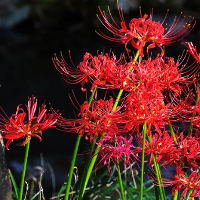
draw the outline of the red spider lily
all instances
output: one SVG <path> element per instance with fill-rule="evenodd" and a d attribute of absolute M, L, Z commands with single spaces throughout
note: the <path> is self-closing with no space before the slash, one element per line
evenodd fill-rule
<path fill-rule="evenodd" d="M 188 51 L 194 58 L 197 62 L 200 62 L 200 54 L 197 53 L 196 47 L 194 47 L 192 42 L 184 42 L 186 43 L 182 43 L 188 48 Z"/>
<path fill-rule="evenodd" d="M 61 60 L 58 59 L 56 55 L 53 61 L 56 68 L 64 77 L 67 82 L 74 84 L 81 82 L 82 87 L 85 86 L 84 85 L 89 79 L 92 83 L 91 91 L 92 90 L 98 85 L 107 89 L 120 88 L 123 86 L 123 82 L 127 79 L 131 63 L 127 64 L 125 60 L 124 56 L 121 56 L 119 60 L 117 60 L 115 55 L 110 56 L 107 54 L 103 55 L 103 54 L 98 55 L 93 57 L 90 53 L 86 53 L 84 56 L 83 61 L 79 64 L 77 68 L 76 67 L 72 67 L 69 65 L 67 63 L 64 59 L 61 52 Z M 85 91 L 86 90 L 82 88 L 81 90 Z"/>
<path fill-rule="evenodd" d="M 172 149 L 173 148 L 174 140 L 172 136 L 173 135 L 168 134 L 167 131 L 162 131 L 162 135 L 156 133 L 150 136 L 151 138 L 151 142 L 146 140 L 145 149 L 146 154 L 149 155 L 150 155 L 150 159 L 149 163 L 150 167 L 153 163 L 153 156 L 157 157 L 156 158 L 156 161 L 157 163 L 161 161 L 161 160 L 167 156 Z"/>
<path fill-rule="evenodd" d="M 107 100 L 94 100 L 90 106 L 86 100 L 80 107 L 80 113 L 77 115 L 81 118 L 77 119 L 73 119 L 59 118 L 58 122 L 59 120 L 58 127 L 59 125 L 62 130 L 69 132 L 74 132 L 80 134 L 82 137 L 85 133 L 86 135 L 86 139 L 90 138 L 90 141 L 93 141 L 96 136 L 108 135 L 112 136 L 118 134 L 120 134 L 124 130 L 120 123 L 124 123 L 121 121 L 123 120 L 122 116 L 119 111 L 122 109 L 119 105 L 114 111 L 112 111 L 113 105 L 113 98 L 111 97 L 109 101 Z"/>
<path fill-rule="evenodd" d="M 192 122 L 193 125 L 197 127 L 198 127 L 197 133 L 199 133 L 200 123 L 200 104 L 199 100 L 200 96 L 199 86 L 196 86 L 195 84 L 196 95 L 193 94 L 193 96 L 191 95 L 187 95 L 190 97 L 189 102 L 186 102 L 183 106 L 182 104 L 183 113 L 183 115 L 182 113 L 184 119 L 188 121 L 186 122 Z M 185 112 L 183 111 L 187 111 L 187 113 Z"/>
<path fill-rule="evenodd" d="M 122 160 L 128 165 L 130 165 L 133 161 L 134 160 L 138 160 L 138 153 L 142 152 L 141 151 L 141 148 L 137 147 L 137 148 L 131 144 L 133 139 L 133 137 L 131 137 L 128 139 L 125 138 L 121 136 L 116 137 L 104 136 L 101 140 L 97 141 L 99 142 L 96 144 L 101 146 L 99 152 L 99 161 L 96 167 L 97 168 L 103 162 L 104 165 L 107 165 L 109 173 L 111 174 L 111 162 L 112 162 L 116 165 L 121 160 Z"/>
<path fill-rule="evenodd" d="M 200 150 L 200 145 L 199 141 L 197 137 L 187 136 L 189 137 L 184 137 L 182 133 L 181 133 L 177 140 L 178 140 L 177 143 L 173 142 L 169 147 L 165 149 L 165 152 L 160 151 L 164 156 L 163 155 L 162 160 L 166 166 L 168 164 L 172 165 L 175 164 L 178 166 L 184 163 L 185 166 L 189 166 L 190 165 L 195 168 L 197 169 L 199 168 Z"/>
<path fill-rule="evenodd" d="M 183 198 L 186 193 L 190 191 L 192 191 L 191 196 L 190 194 L 190 199 L 196 197 L 200 194 L 200 176 L 198 170 L 193 170 L 191 167 L 190 170 L 191 174 L 187 177 L 184 173 L 185 173 L 185 169 L 188 169 L 185 167 L 181 167 L 183 168 L 177 167 L 176 174 L 177 175 L 173 176 L 173 179 L 162 179 L 163 183 L 163 186 L 169 187 L 173 187 L 172 190 L 172 195 L 174 195 L 176 191 L 181 190 L 183 190 L 181 194 L 181 198 Z"/>
<path fill-rule="evenodd" d="M 6 145 L 7 150 L 9 145 L 14 139 L 24 138 L 25 137 L 24 141 L 18 144 L 18 145 L 22 146 L 27 144 L 27 143 L 31 138 L 32 136 L 40 139 L 40 141 L 42 140 L 40 136 L 38 134 L 42 135 L 42 131 L 49 128 L 54 126 L 60 116 L 59 112 L 55 112 L 51 114 L 46 114 L 47 110 L 46 108 L 45 110 L 45 104 L 42 105 L 37 116 L 35 116 L 35 112 L 37 107 L 37 99 L 35 97 L 29 98 L 28 99 L 28 105 L 26 105 L 27 111 L 27 112 L 19 106 L 18 105 L 16 113 L 12 115 L 11 116 L 10 118 L 6 117 L 3 117 L 3 115 L 0 115 L 0 130 L 2 134 L 4 139 L 8 139 L 8 141 Z M 28 116 L 27 121 L 25 118 L 27 114 Z"/>
<path fill-rule="evenodd" d="M 152 125 L 156 128 L 156 131 L 160 133 L 161 132 L 159 126 L 163 126 L 167 124 L 168 124 L 168 118 L 175 114 L 175 113 L 171 112 L 170 106 L 172 106 L 170 104 L 166 105 L 164 105 L 164 97 L 162 93 L 156 94 L 156 91 L 153 90 L 149 91 L 144 88 L 139 90 L 135 92 L 131 92 L 129 96 L 127 98 L 125 102 L 125 113 L 127 120 L 126 128 L 130 130 L 137 126 L 142 125 L 143 125 L 145 121 L 148 125 L 148 134 L 150 134 Z"/>
<path fill-rule="evenodd" d="M 134 90 L 138 91 L 141 89 L 145 88 L 154 93 L 160 92 L 171 91 L 176 95 L 180 95 L 181 91 L 194 83 L 197 82 L 196 76 L 197 76 L 199 69 L 195 63 L 191 64 L 190 66 L 186 66 L 188 61 L 187 54 L 182 54 L 182 56 L 175 62 L 174 58 L 170 57 L 162 57 L 159 53 L 155 59 L 150 58 L 147 60 L 143 60 L 139 63 L 132 64 L 131 69 L 132 69 L 127 76 L 128 78 L 124 79 L 124 86 L 126 84 L 126 90 L 132 91 Z M 127 84 L 125 80 L 129 80 Z"/>
<path fill-rule="evenodd" d="M 112 38 L 106 35 L 101 32 L 98 34 L 106 39 L 118 42 L 127 45 L 128 42 L 131 42 L 132 46 L 139 50 L 140 56 L 143 56 L 143 49 L 146 43 L 150 43 L 147 48 L 147 50 L 155 47 L 155 45 L 159 46 L 162 50 L 162 54 L 165 54 L 162 48 L 162 45 L 167 45 L 175 42 L 180 40 L 186 36 L 191 30 L 194 27 L 195 23 L 191 26 L 192 20 L 190 16 L 186 22 L 184 17 L 181 21 L 181 14 L 177 20 L 176 16 L 174 20 L 169 26 L 165 27 L 163 25 L 167 16 L 167 13 L 162 23 L 153 21 L 152 19 L 153 15 L 153 8 L 150 16 L 147 20 L 148 15 L 146 13 L 143 17 L 140 9 L 140 18 L 134 18 L 130 21 L 129 26 L 129 30 L 125 23 L 123 14 L 122 9 L 118 8 L 119 14 L 121 21 L 120 26 L 116 23 L 111 14 L 110 10 L 108 9 L 110 17 L 115 25 L 112 25 L 108 20 L 105 13 L 99 8 L 101 14 L 103 18 L 103 21 L 97 16 L 102 24 L 112 33 L 117 37 Z M 184 21 L 186 23 L 183 25 Z"/>

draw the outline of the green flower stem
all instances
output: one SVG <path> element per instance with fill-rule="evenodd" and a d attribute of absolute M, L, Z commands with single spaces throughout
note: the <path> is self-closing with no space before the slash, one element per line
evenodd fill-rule
<path fill-rule="evenodd" d="M 81 138 L 81 135 L 78 135 L 77 138 L 74 151 L 71 164 L 70 167 L 69 175 L 68 177 L 66 191 L 64 200 L 68 200 L 69 198 L 70 189 L 71 185 L 72 178 L 73 176 L 73 172 L 75 164 L 77 154 Z M 95 87 L 89 99 L 88 104 L 91 105 L 94 95 L 97 89 L 97 87 Z"/>
<path fill-rule="evenodd" d="M 162 200 L 166 200 L 166 197 L 164 187 L 161 187 L 162 183 L 162 177 L 161 179 L 160 169 L 158 163 L 156 163 L 156 160 L 154 155 L 153 159 L 154 167 L 157 177 L 159 186 L 158 189 L 159 187 L 160 196 Z"/>
<path fill-rule="evenodd" d="M 156 173 L 159 186 L 155 186 L 159 189 L 161 199 L 164 200 L 166 200 L 166 196 L 165 192 L 164 187 L 160 186 L 162 185 L 162 179 L 159 165 L 156 161 L 156 157 L 157 156 L 153 155 L 153 159 L 154 167 Z M 147 138 L 150 144 L 150 148 L 152 144 L 151 140 L 151 137 L 149 136 L 147 136 Z M 158 190 L 155 191 L 158 192 Z M 157 197 L 157 194 L 156 195 Z"/>
<path fill-rule="evenodd" d="M 166 196 L 164 187 L 161 187 L 161 185 L 163 185 L 161 173 L 159 165 L 156 161 L 156 156 L 154 156 L 153 161 L 155 166 L 156 166 L 159 179 L 159 183 L 160 185 L 159 189 L 160 189 L 163 191 L 160 193 L 162 197 L 160 198 L 164 198 L 162 199 L 166 200 Z"/>
<path fill-rule="evenodd" d="M 97 88 L 96 86 L 93 90 L 88 102 L 88 103 L 90 106 L 94 97 L 94 95 L 97 89 Z"/>
<path fill-rule="evenodd" d="M 26 145 L 25 153 L 24 160 L 23 169 L 21 179 L 21 181 L 19 193 L 19 200 L 22 200 L 23 194 L 24 183 L 26 171 L 28 157 L 30 144 L 30 139 Z"/>
<path fill-rule="evenodd" d="M 17 186 L 16 182 L 12 173 L 10 169 L 9 168 L 10 179 L 11 177 L 12 185 L 13 185 L 16 197 L 18 200 L 19 194 L 19 190 Z"/>
<path fill-rule="evenodd" d="M 159 197 L 158 186 L 154 186 L 155 190 L 156 200 L 159 200 Z"/>
<path fill-rule="evenodd" d="M 176 144 L 177 142 L 177 141 L 174 130 L 173 129 L 172 125 L 170 121 L 168 121 L 169 128 L 172 134 L 173 138 L 175 142 Z M 173 200 L 177 200 L 180 199 L 180 195 L 179 194 L 180 192 L 179 191 L 175 191 L 174 195 Z"/>
<path fill-rule="evenodd" d="M 173 199 L 173 200 L 177 200 L 178 198 L 178 191 L 175 191 L 175 193 Z"/>
<path fill-rule="evenodd" d="M 94 156 L 93 156 L 89 166 L 88 169 L 87 174 L 85 176 L 85 183 L 84 181 L 83 186 L 82 188 L 79 192 L 78 200 L 82 200 L 86 187 L 90 177 L 92 171 L 98 155 L 99 151 L 101 146 L 99 145 L 98 145 L 95 151 Z"/>
<path fill-rule="evenodd" d="M 175 142 L 176 144 L 177 142 L 177 141 L 174 130 L 170 121 L 168 121 L 169 128 L 172 134 L 173 138 Z"/>
<path fill-rule="evenodd" d="M 135 63 L 139 56 L 139 49 L 136 53 L 136 54 L 132 63 L 132 64 L 136 64 Z M 129 71 L 132 71 L 133 67 L 130 67 Z"/>
<path fill-rule="evenodd" d="M 188 136 L 190 136 L 193 125 L 192 121 L 190 121 L 188 131 Z M 192 115 L 192 118 L 194 118 L 195 114 L 194 112 Z"/>
<path fill-rule="evenodd" d="M 125 198 L 123 186 L 121 175 L 119 163 L 118 158 L 116 164 L 117 165 L 118 179 L 120 187 L 121 193 L 121 199 L 124 200 L 125 200 Z"/>
<path fill-rule="evenodd" d="M 189 200 L 190 197 L 193 191 L 194 190 L 190 189 L 188 191 L 186 200 Z"/>
<path fill-rule="evenodd" d="M 115 110 L 118 104 L 120 99 L 123 92 L 122 88 L 119 92 L 114 104 L 112 110 L 113 112 Z"/>
<path fill-rule="evenodd" d="M 95 141 L 92 142 L 89 157 L 88 155 L 88 159 L 84 168 L 83 175 L 81 179 L 81 181 L 79 189 L 79 198 L 82 194 L 84 185 L 88 169 L 88 168 L 90 164 L 90 160 L 92 156 L 94 147 L 95 147 L 96 140 L 95 138 Z"/>
<path fill-rule="evenodd" d="M 171 132 L 174 140 L 175 142 L 176 144 L 177 142 L 177 141 L 174 130 L 173 129 L 172 125 L 170 121 L 168 121 L 168 124 Z M 173 200 L 177 200 L 180 199 L 180 191 L 175 191 L 174 195 Z"/>
<path fill-rule="evenodd" d="M 71 164 L 68 178 L 67 183 L 66 191 L 64 200 L 68 200 L 69 199 L 69 195 L 70 191 L 71 183 L 73 175 L 73 172 L 75 164 L 77 154 L 79 145 L 80 144 L 81 136 L 82 135 L 78 135 L 77 138 L 74 151 L 72 160 Z"/>
<path fill-rule="evenodd" d="M 144 199 L 143 198 L 143 184 L 144 170 L 144 161 L 145 147 L 145 141 L 146 137 L 147 129 L 146 121 L 145 120 L 143 127 L 143 134 L 142 149 L 142 153 L 141 168 L 141 173 L 140 188 L 140 200 Z"/>

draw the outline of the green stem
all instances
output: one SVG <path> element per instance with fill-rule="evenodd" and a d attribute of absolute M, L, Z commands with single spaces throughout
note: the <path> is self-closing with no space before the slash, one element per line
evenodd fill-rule
<path fill-rule="evenodd" d="M 175 143 L 177 143 L 177 141 L 174 130 L 173 129 L 172 125 L 170 121 L 168 121 L 169 128 L 171 132 Z M 179 196 L 180 192 L 181 191 L 175 191 L 175 193 L 173 199 L 173 200 L 177 200 L 180 199 L 180 194 Z"/>
<path fill-rule="evenodd" d="M 121 175 L 119 163 L 118 158 L 116 164 L 117 164 L 118 178 L 119 183 L 121 192 L 121 196 L 122 200 L 125 200 L 124 190 L 123 187 Z"/>
<path fill-rule="evenodd" d="M 16 182 L 12 173 L 10 169 L 9 168 L 9 173 L 11 178 L 12 184 L 14 188 L 16 197 L 18 200 L 19 196 L 19 190 L 17 186 Z"/>
<path fill-rule="evenodd" d="M 156 161 L 156 157 L 157 156 L 153 155 L 153 159 L 154 167 L 156 173 L 159 186 L 156 187 L 159 188 L 160 196 L 162 200 L 165 200 L 166 199 L 166 195 L 165 192 L 164 187 L 161 187 L 162 183 L 162 179 L 159 165 Z M 149 140 L 150 147 L 152 147 L 151 137 L 149 136 L 147 136 L 148 142 Z"/>
<path fill-rule="evenodd" d="M 26 145 L 25 153 L 24 160 L 23 169 L 21 179 L 20 189 L 19 194 L 19 200 L 22 200 L 23 193 L 24 183 L 26 171 L 28 157 L 30 144 L 30 139 Z"/>
<path fill-rule="evenodd" d="M 145 141 L 146 137 L 147 129 L 146 121 L 145 120 L 143 127 L 143 136 L 142 149 L 142 153 L 141 168 L 141 173 L 140 188 L 140 200 L 144 199 L 143 198 L 143 184 L 144 170 L 144 161 L 145 147 Z"/>
<path fill-rule="evenodd" d="M 192 121 L 190 121 L 188 131 L 188 136 L 190 136 L 191 132 L 193 126 Z M 195 113 L 193 113 L 192 118 L 195 116 Z"/>
<path fill-rule="evenodd" d="M 75 164 L 77 154 L 79 145 L 80 144 L 81 136 L 82 135 L 78 135 L 76 142 L 74 151 L 72 160 L 71 164 L 68 178 L 67 183 L 66 191 L 64 200 L 68 200 L 69 199 L 69 195 L 70 191 L 71 183 L 73 175 L 73 172 Z"/>
<path fill-rule="evenodd" d="M 98 145 L 95 151 L 94 156 L 93 156 L 89 166 L 88 169 L 87 174 L 85 176 L 85 183 L 84 181 L 83 186 L 79 192 L 78 200 L 82 200 L 84 193 L 85 190 L 90 177 L 92 171 L 98 155 L 100 147 L 102 146 Z"/>
<path fill-rule="evenodd" d="M 66 191 L 64 200 L 68 200 L 69 198 L 70 189 L 71 185 L 72 178 L 73 176 L 73 172 L 75 164 L 77 154 L 81 138 L 81 135 L 78 135 L 77 138 L 74 151 L 71 164 L 70 167 L 69 175 L 68 177 Z M 91 105 L 94 95 L 97 89 L 97 87 L 95 87 L 89 99 L 88 104 Z"/>
<path fill-rule="evenodd" d="M 156 200 L 159 200 L 159 197 L 158 186 L 154 186 L 155 190 Z"/>
<path fill-rule="evenodd" d="M 158 189 L 159 187 L 160 196 L 162 200 L 165 200 L 166 198 L 165 192 L 163 187 L 161 187 L 162 183 L 161 177 L 160 170 L 158 163 L 156 163 L 156 160 L 154 156 L 153 158 L 154 167 L 157 177 L 159 186 Z"/>
<path fill-rule="evenodd" d="M 170 121 L 168 121 L 169 128 L 172 134 L 173 138 L 175 142 L 176 144 L 177 142 L 177 141 L 174 130 Z"/>
<path fill-rule="evenodd" d="M 172 125 L 170 121 L 168 121 L 169 128 L 171 132 L 175 143 L 177 143 L 177 141 L 174 130 L 173 129 Z M 179 193 L 181 193 L 179 191 L 175 191 L 175 193 L 173 199 L 174 200 L 180 199 Z"/>
<path fill-rule="evenodd" d="M 88 169 L 90 163 L 90 159 L 91 159 L 94 147 L 95 147 L 96 140 L 95 138 L 95 142 L 94 140 L 91 145 L 91 149 L 90 153 L 88 157 L 88 159 L 84 168 L 83 175 L 82 176 L 80 185 L 79 190 L 79 196 L 80 196 L 83 190 L 83 188 L 85 181 Z"/>
<path fill-rule="evenodd" d="M 123 92 L 122 88 L 119 92 L 114 104 L 112 110 L 113 112 L 115 110 L 118 104 L 120 99 Z"/>
<path fill-rule="evenodd" d="M 175 191 L 175 193 L 173 199 L 174 200 L 181 200 L 181 194 L 180 190 L 179 190 Z"/>
<path fill-rule="evenodd" d="M 173 200 L 177 200 L 178 198 L 178 191 L 176 191 L 174 195 Z"/>
<path fill-rule="evenodd" d="M 97 88 L 96 86 L 93 90 L 88 102 L 89 105 L 91 105 L 94 95 L 97 89 Z"/>
<path fill-rule="evenodd" d="M 194 190 L 190 189 L 189 188 L 186 200 L 188 200 L 190 197 L 193 191 Z"/>

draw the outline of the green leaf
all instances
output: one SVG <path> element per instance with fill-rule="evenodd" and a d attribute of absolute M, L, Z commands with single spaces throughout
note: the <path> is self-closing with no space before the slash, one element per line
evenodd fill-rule
<path fill-rule="evenodd" d="M 106 168 L 106 171 L 105 171 L 99 175 L 98 176 L 95 181 L 94 184 L 95 185 L 99 184 L 99 182 L 102 178 L 108 174 L 108 170 Z"/>
<path fill-rule="evenodd" d="M 16 198 L 17 200 L 17 197 L 15 191 L 12 191 L 12 197 Z"/>
<path fill-rule="evenodd" d="M 146 193 L 151 190 L 154 186 L 155 185 L 151 185 L 149 188 L 145 189 L 144 188 L 144 192 L 146 192 Z"/>
<path fill-rule="evenodd" d="M 105 196 L 111 191 L 112 191 L 117 188 L 119 187 L 119 183 L 115 183 L 111 185 L 102 191 L 101 192 L 102 195 L 101 196 L 100 200 L 105 200 Z"/>
<path fill-rule="evenodd" d="M 125 183 L 123 181 L 123 186 L 124 188 L 127 193 L 127 194 L 131 200 L 134 200 L 133 194 L 131 190 L 127 187 Z"/>
<path fill-rule="evenodd" d="M 63 185 L 60 190 L 57 196 L 61 196 L 60 195 L 64 194 L 67 186 L 65 185 Z M 58 197 L 57 200 L 61 199 Z"/>
<path fill-rule="evenodd" d="M 30 200 L 32 200 L 36 198 L 40 193 L 41 191 L 37 192 Z"/>
<path fill-rule="evenodd" d="M 13 175 L 12 174 L 10 170 L 9 169 L 9 173 L 11 178 L 12 184 L 14 188 L 14 189 L 13 193 L 16 195 L 14 195 L 18 200 L 19 194 L 19 190 L 17 186 L 16 182 Z M 15 194 L 14 192 L 15 190 Z"/>
<path fill-rule="evenodd" d="M 88 198 L 97 191 L 100 191 L 104 189 L 105 185 L 101 185 L 103 186 L 95 187 L 91 187 L 90 189 L 86 191 L 83 197 L 83 199 L 88 200 L 86 199 L 90 199 Z"/>

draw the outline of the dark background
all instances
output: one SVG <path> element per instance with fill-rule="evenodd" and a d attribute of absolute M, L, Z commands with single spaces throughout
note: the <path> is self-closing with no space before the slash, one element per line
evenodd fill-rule
<path fill-rule="evenodd" d="M 27 102 L 27 98 L 34 95 L 38 98 L 38 107 L 45 101 L 51 104 L 54 109 L 63 111 L 63 116 L 69 118 L 74 116 L 73 111 L 74 109 L 68 95 L 73 90 L 80 104 L 85 100 L 85 95 L 81 90 L 80 84 L 76 85 L 70 85 L 65 82 L 60 74 L 56 70 L 52 62 L 52 58 L 55 52 L 59 56 L 61 50 L 69 65 L 70 61 L 68 54 L 69 49 L 75 66 L 82 61 L 85 52 L 89 52 L 96 56 L 97 51 L 109 52 L 111 48 L 118 55 L 124 52 L 124 46 L 113 42 L 108 41 L 102 38 L 94 32 L 100 28 L 105 33 L 105 29 L 100 23 L 96 16 L 97 12 L 99 14 L 98 6 L 107 12 L 107 7 L 109 4 L 113 17 L 118 24 L 120 19 L 118 13 L 115 0 L 7 0 L 0 0 L 0 98 L 0 105 L 9 116 L 16 112 L 16 108 L 20 103 L 24 107 Z M 31 142 L 27 173 L 28 177 L 34 176 L 38 178 L 39 172 L 33 167 L 40 166 L 45 167 L 44 180 L 45 196 L 48 198 L 52 189 L 51 176 L 49 165 L 55 173 L 56 183 L 56 191 L 60 188 L 64 181 L 67 175 L 77 135 L 61 132 L 55 129 L 50 129 L 43 132 L 43 139 L 41 143 L 37 138 L 33 138 Z M 132 18 L 139 16 L 139 6 L 142 6 L 142 14 L 149 14 L 150 8 L 154 8 L 153 20 L 162 21 L 165 16 L 168 8 L 170 10 L 166 20 L 168 24 L 182 11 L 184 16 L 193 16 L 197 22 L 196 26 L 192 31 L 183 41 L 193 41 L 199 50 L 200 0 L 153 0 L 149 1 L 141 0 L 119 0 L 119 4 L 123 7 L 124 14 L 127 25 Z M 23 157 L 25 148 L 16 146 L 17 141 L 13 141 L 10 145 L 10 150 L 6 151 L 6 155 L 8 166 L 12 169 L 17 181 L 19 181 L 23 164 Z M 179 42 L 166 47 L 167 55 L 176 57 L 180 55 L 184 46 Z M 89 146 L 89 142 L 83 139 L 78 153 L 82 154 Z M 84 165 L 85 155 L 79 155 L 77 161 L 79 167 L 80 173 Z M 44 164 L 40 161 L 42 152 Z"/>

